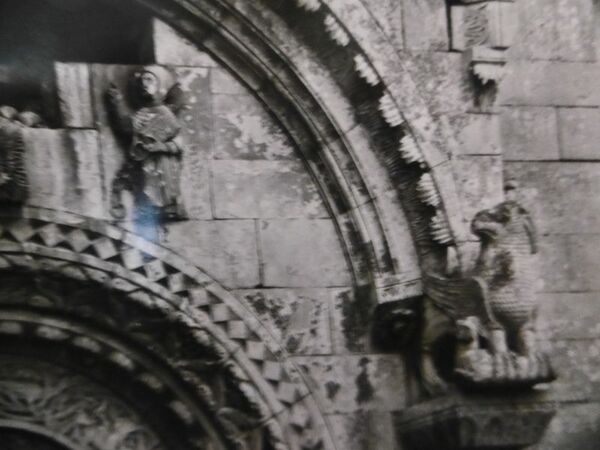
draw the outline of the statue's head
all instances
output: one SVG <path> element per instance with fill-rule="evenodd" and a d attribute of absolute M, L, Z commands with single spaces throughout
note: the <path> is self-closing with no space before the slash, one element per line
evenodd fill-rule
<path fill-rule="evenodd" d="M 138 96 L 145 102 L 155 102 L 157 103 L 163 101 L 169 91 L 173 86 L 175 82 L 172 74 L 166 69 L 160 66 L 146 66 L 142 69 L 134 74 L 136 91 Z"/>
<path fill-rule="evenodd" d="M 514 236 L 518 234 L 527 235 L 531 246 L 532 253 L 536 253 L 536 233 L 534 225 L 528 212 L 517 202 L 513 200 L 508 200 L 499 204 L 492 208 L 481 211 L 477 213 L 472 221 L 471 226 L 472 232 L 480 238 L 482 242 L 491 242 L 500 240 L 509 235 Z"/>
<path fill-rule="evenodd" d="M 158 94 L 160 87 L 160 82 L 157 76 L 153 72 L 149 71 L 144 71 L 139 74 L 138 85 L 139 90 L 140 94 L 144 97 L 153 98 Z"/>

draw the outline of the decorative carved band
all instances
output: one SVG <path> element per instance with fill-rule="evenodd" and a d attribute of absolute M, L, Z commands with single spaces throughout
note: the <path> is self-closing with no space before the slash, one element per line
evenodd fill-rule
<path fill-rule="evenodd" d="M 237 386 L 260 414 L 260 420 L 268 430 L 277 447 L 287 441 L 290 448 L 295 448 L 305 440 L 313 443 L 318 433 L 314 428 L 322 423 L 322 418 L 308 411 L 316 409 L 307 389 L 295 367 L 285 360 L 285 353 L 261 327 L 257 320 L 233 297 L 202 272 L 169 250 L 150 243 L 132 234 L 103 222 L 65 213 L 32 208 L 27 208 L 20 211 L 3 211 L 0 220 L 0 266 L 6 268 L 17 267 L 60 274 L 71 279 L 98 283 L 110 291 L 123 293 L 132 305 L 137 304 L 140 308 L 158 311 L 172 323 L 194 330 L 193 337 L 201 347 L 211 349 L 236 376 Z M 282 426 L 291 422 L 291 435 L 284 437 Z M 152 319 L 145 323 L 141 317 L 140 328 L 153 329 Z M 89 310 L 90 306 L 83 301 L 77 306 Z"/>

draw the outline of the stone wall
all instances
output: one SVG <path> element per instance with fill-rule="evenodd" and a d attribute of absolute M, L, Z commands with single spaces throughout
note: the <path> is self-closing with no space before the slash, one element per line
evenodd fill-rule
<path fill-rule="evenodd" d="M 129 76 L 138 66 L 98 64 L 56 63 L 55 70 L 63 125 L 60 129 L 33 128 L 26 130 L 27 161 L 32 183 L 28 205 L 71 212 L 112 222 L 172 249 L 203 270 L 240 299 L 290 355 L 290 359 L 303 370 L 333 435 L 348 449 L 384 438 L 388 449 L 395 445 L 390 413 L 405 405 L 405 377 L 401 354 L 381 354 L 371 346 L 368 319 L 373 304 L 357 294 L 339 235 L 320 193 L 300 155 L 276 118 L 247 89 L 207 54 L 200 51 L 164 23 L 155 20 L 153 38 L 156 63 L 172 67 L 188 99 L 188 109 L 182 114 L 184 150 L 182 185 L 188 220 L 167 223 L 164 228 L 140 229 L 133 218 L 134 200 L 128 192 L 123 192 L 127 216 L 119 221 L 110 215 L 111 185 L 124 161 L 125 149 L 112 129 L 107 112 L 105 93 L 112 82 L 126 94 Z M 364 437 L 357 442 L 352 435 L 359 426 Z"/>
<path fill-rule="evenodd" d="M 495 108 L 478 111 L 473 104 L 473 94 L 461 54 L 449 51 L 445 1 L 439 0 L 405 0 L 401 2 L 380 2 L 370 9 L 396 44 L 399 52 L 415 69 L 415 75 L 437 117 L 449 117 L 460 145 L 460 153 L 454 156 L 455 173 L 462 187 L 463 208 L 468 218 L 477 209 L 498 201 L 501 196 L 501 176 L 514 178 L 520 182 L 522 202 L 533 211 L 540 232 L 540 257 L 543 279 L 540 295 L 541 308 L 539 322 L 556 361 L 559 379 L 553 386 L 557 398 L 564 401 L 545 438 L 537 447 L 541 450 L 570 448 L 591 449 L 596 447 L 599 438 L 600 410 L 597 373 L 599 336 L 596 317 L 599 313 L 597 269 L 600 265 L 598 246 L 600 239 L 600 150 L 598 146 L 600 96 L 597 31 L 600 14 L 598 3 L 592 0 L 529 0 L 516 2 L 519 24 L 514 44 L 508 51 L 507 73 L 500 85 Z"/>
<path fill-rule="evenodd" d="M 445 0 L 379 0 L 370 2 L 331 0 L 325 2 L 337 13 L 375 62 L 385 64 L 369 28 L 374 23 L 393 47 L 395 56 L 416 82 L 416 87 L 434 121 L 450 125 L 436 138 L 450 149 L 450 164 L 460 195 L 457 207 L 468 221 L 477 211 L 502 201 L 503 178 L 518 179 L 523 203 L 532 211 L 540 229 L 543 282 L 539 323 L 545 345 L 552 347 L 560 379 L 551 386 L 561 407 L 539 449 L 596 448 L 600 418 L 600 394 L 597 370 L 600 358 L 600 330 L 594 318 L 600 310 L 595 297 L 600 288 L 596 275 L 599 214 L 600 152 L 596 147 L 600 101 L 596 88 L 600 67 L 596 61 L 595 28 L 600 15 L 594 0 L 517 0 L 519 26 L 514 45 L 508 51 L 507 73 L 499 87 L 495 103 L 480 103 L 463 53 L 450 50 L 447 7 Z M 356 289 L 339 234 L 317 185 L 277 119 L 219 64 L 161 22 L 154 22 L 155 62 L 174 67 L 184 90 L 189 94 L 190 108 L 183 114 L 185 148 L 183 183 L 189 220 L 171 223 L 151 237 L 199 266 L 237 296 L 283 346 L 307 378 L 339 450 L 397 449 L 391 415 L 409 404 L 410 385 L 402 354 L 382 352 L 369 341 L 369 300 Z M 32 184 L 30 204 L 109 220 L 109 194 L 113 178 L 123 162 L 123 151 L 108 123 L 103 96 L 110 81 L 125 89 L 129 65 L 57 64 L 56 71 L 64 125 L 60 130 L 30 129 L 26 135 Z M 129 217 L 118 224 L 142 233 Z M 472 235 L 467 247 L 475 252 L 479 244 Z M 359 3 L 371 20 L 360 22 Z M 402 98 L 402 84 L 396 84 L 394 93 Z M 334 96 L 325 88 L 322 97 Z"/>

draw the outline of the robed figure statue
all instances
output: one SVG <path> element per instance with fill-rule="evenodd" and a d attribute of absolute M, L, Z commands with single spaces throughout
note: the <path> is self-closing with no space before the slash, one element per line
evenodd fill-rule
<path fill-rule="evenodd" d="M 133 112 L 128 106 L 124 96 L 113 84 L 107 91 L 108 108 L 115 131 L 127 141 L 128 149 L 125 163 L 118 173 L 113 183 L 111 202 L 111 214 L 118 218 L 125 218 L 125 211 L 121 198 L 122 190 L 132 191 L 135 200 L 138 216 L 152 216 L 155 221 L 175 220 L 187 218 L 182 203 L 180 181 L 181 175 L 183 147 L 179 139 L 180 125 L 178 114 L 183 108 L 183 94 L 170 71 L 160 66 L 147 66 L 134 74 L 131 85 L 131 100 Z"/>

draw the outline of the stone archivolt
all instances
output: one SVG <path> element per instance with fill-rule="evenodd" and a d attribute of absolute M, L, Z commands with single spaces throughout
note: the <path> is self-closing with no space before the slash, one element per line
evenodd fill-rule
<path fill-rule="evenodd" d="M 198 383 L 197 393 L 208 409 L 213 404 L 213 416 L 221 419 L 223 430 L 232 425 L 235 430 L 231 438 L 256 439 L 231 424 L 241 424 L 242 429 L 264 429 L 273 448 L 300 448 L 310 442 L 314 446 L 320 439 L 321 417 L 310 412 L 315 410 L 310 394 L 293 365 L 285 361 L 285 353 L 262 329 L 257 320 L 229 294 L 203 273 L 170 251 L 108 224 L 65 213 L 27 208 L 20 219 L 4 211 L 1 221 L 0 248 L 0 265 L 5 269 L 23 269 L 40 274 L 49 273 L 97 286 L 126 297 L 117 299 L 108 295 L 94 296 L 84 289 L 78 296 L 77 286 L 68 286 L 64 296 L 21 296 L 15 287 L 15 295 L 7 296 L 9 303 L 23 302 L 77 314 L 83 317 L 104 320 L 106 324 L 141 338 L 141 343 L 155 351 L 192 381 L 203 371 L 222 367 L 229 375 L 225 377 L 238 393 L 227 395 L 221 389 L 214 393 L 209 383 Z M 246 398 L 248 412 L 236 414 L 237 404 L 228 406 L 228 401 Z M 214 356 L 207 358 L 205 354 L 185 354 L 189 349 L 204 349 Z M 172 332 L 178 327 L 187 331 L 185 340 Z"/>

